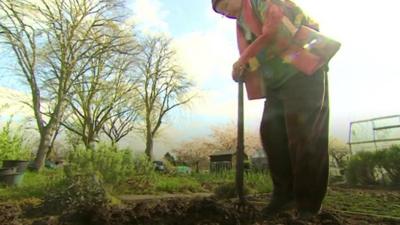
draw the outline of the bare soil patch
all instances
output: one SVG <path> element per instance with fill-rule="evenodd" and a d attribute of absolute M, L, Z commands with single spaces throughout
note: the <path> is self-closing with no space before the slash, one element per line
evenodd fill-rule
<path fill-rule="evenodd" d="M 355 225 L 371 224 L 384 225 L 400 225 L 400 218 L 389 216 L 345 210 L 341 205 L 327 204 L 320 215 L 308 221 L 303 221 L 297 220 L 294 211 L 285 212 L 270 218 L 266 218 L 260 213 L 262 209 L 268 201 L 269 195 L 261 195 L 250 198 L 250 207 L 246 207 L 247 210 L 238 211 L 233 200 L 218 200 L 206 194 L 193 195 L 181 194 L 173 194 L 175 195 L 155 196 L 125 196 L 123 204 L 112 206 L 108 206 L 89 209 L 64 211 L 57 214 L 48 214 L 51 210 L 41 207 L 18 206 L 8 203 L 0 203 L 0 224 L 5 225 L 23 224 L 30 225 L 134 225 L 231 225 L 239 224 L 244 225 L 275 225 L 279 224 L 288 225 L 340 225 L 344 224 Z M 367 195 L 378 195 L 383 199 L 388 199 L 392 201 L 396 201 L 399 195 L 394 192 L 367 190 Z M 340 192 L 350 195 L 353 191 L 362 192 L 362 190 L 352 190 L 340 189 Z"/>

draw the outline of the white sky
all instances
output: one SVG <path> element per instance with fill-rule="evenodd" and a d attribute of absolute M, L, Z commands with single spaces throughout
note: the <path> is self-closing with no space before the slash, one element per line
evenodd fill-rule
<path fill-rule="evenodd" d="M 378 1 L 368 0 L 296 0 L 300 6 L 320 23 L 322 32 L 336 39 L 342 43 L 342 47 L 336 56 L 331 60 L 329 77 L 331 110 L 331 135 L 346 140 L 350 121 L 396 114 L 400 114 L 399 93 L 400 73 L 399 64 L 400 42 L 399 15 L 400 1 L 396 0 L 382 0 Z M 197 83 L 197 90 L 201 93 L 201 97 L 191 104 L 190 110 L 182 110 L 171 116 L 172 121 L 161 143 L 155 146 L 163 152 L 176 145 L 176 141 L 210 133 L 209 126 L 236 120 L 236 84 L 230 79 L 230 72 L 231 66 L 238 56 L 236 46 L 234 21 L 222 17 L 214 13 L 211 8 L 211 0 L 189 0 L 198 5 L 203 4 L 203 8 L 192 9 L 203 16 L 205 27 L 195 27 L 190 31 L 178 32 L 178 23 L 167 19 L 173 14 L 177 14 L 181 1 L 187 0 L 137 0 L 132 3 L 134 19 L 142 30 L 146 32 L 160 31 L 170 35 L 174 38 L 174 45 L 178 51 L 181 62 L 186 71 Z M 258 129 L 258 123 L 261 116 L 263 101 L 245 101 L 245 121 L 248 129 Z M 181 13 L 183 17 L 179 22 L 183 25 L 190 22 L 193 11 L 188 10 Z M 173 122 L 174 119 L 179 121 L 179 124 Z"/>
<path fill-rule="evenodd" d="M 350 121 L 372 118 L 389 115 L 400 114 L 399 93 L 398 89 L 400 78 L 399 60 L 400 44 L 399 13 L 400 1 L 392 0 L 382 0 L 378 2 L 370 0 L 298 0 L 297 3 L 321 24 L 321 32 L 342 42 L 342 48 L 331 61 L 329 77 L 331 110 L 331 135 L 346 141 Z M 196 104 L 192 113 L 197 114 L 207 115 L 211 118 L 220 118 L 220 122 L 236 119 L 236 85 L 231 83 L 230 74 L 231 66 L 238 56 L 235 42 L 234 21 L 222 18 L 209 10 L 204 15 L 215 21 L 214 25 L 204 29 L 181 35 L 176 38 L 177 45 L 182 55 L 184 65 L 189 74 L 193 75 L 198 82 L 206 97 Z M 258 129 L 258 124 L 262 111 L 263 101 L 247 101 L 245 107 L 245 120 L 251 129 Z M 218 83 L 218 87 L 210 86 L 210 79 Z M 210 124 L 215 123 L 215 120 L 211 120 Z"/>

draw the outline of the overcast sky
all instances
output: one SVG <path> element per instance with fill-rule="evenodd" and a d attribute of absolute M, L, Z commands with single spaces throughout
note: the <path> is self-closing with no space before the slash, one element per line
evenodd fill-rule
<path fill-rule="evenodd" d="M 400 50 L 400 32 L 398 28 L 400 1 L 392 0 L 382 0 L 378 2 L 370 0 L 298 0 L 297 3 L 302 6 L 307 13 L 319 22 L 323 33 L 342 42 L 342 48 L 332 60 L 330 66 L 329 78 L 331 113 L 331 135 L 346 140 L 350 121 L 400 114 L 399 93 L 398 87 L 400 82 L 399 56 Z M 223 18 L 212 11 L 208 0 L 194 0 L 190 1 L 172 0 L 159 1 L 155 0 L 141 0 L 136 2 L 136 11 L 144 25 L 143 30 L 153 30 L 158 29 L 173 36 L 179 52 L 182 56 L 183 65 L 189 74 L 194 77 L 204 96 L 188 115 L 193 121 L 197 129 L 206 129 L 208 124 L 236 120 L 236 84 L 231 81 L 230 74 L 231 66 L 238 56 L 236 46 L 234 20 Z M 261 114 L 263 101 L 247 101 L 245 106 L 246 112 L 245 116 L 246 124 L 257 130 Z"/>
<path fill-rule="evenodd" d="M 378 1 L 368 0 L 297 0 L 296 2 L 311 16 L 319 22 L 322 32 L 342 43 L 342 47 L 336 56 L 331 60 L 329 77 L 331 115 L 331 136 L 340 138 L 346 141 L 350 121 L 390 115 L 400 114 L 399 92 L 400 74 L 400 42 L 399 15 L 400 0 L 382 0 Z M 210 133 L 209 126 L 236 121 L 237 86 L 231 79 L 231 66 L 238 56 L 237 52 L 234 20 L 223 18 L 212 11 L 211 0 L 136 0 L 129 3 L 139 29 L 147 33 L 162 32 L 174 39 L 174 45 L 178 52 L 180 61 L 185 70 L 196 83 L 196 89 L 201 92 L 201 97 L 191 104 L 190 108 L 176 112 L 171 117 L 171 125 L 164 129 L 165 135 L 157 146 L 162 153 L 174 147 L 177 140 L 186 139 Z M 245 101 L 245 121 L 247 129 L 257 130 L 263 106 L 263 100 Z M 18 88 L 7 78 L 1 78 L 0 86 L 11 88 Z"/>

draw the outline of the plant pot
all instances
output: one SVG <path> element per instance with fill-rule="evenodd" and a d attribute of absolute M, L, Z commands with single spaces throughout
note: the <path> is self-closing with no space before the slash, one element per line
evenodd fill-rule
<path fill-rule="evenodd" d="M 7 168 L 0 168 L 0 176 L 5 175 L 10 175 L 16 173 L 16 169 L 18 168 L 14 167 L 9 167 Z"/>
<path fill-rule="evenodd" d="M 3 168 L 14 167 L 18 168 L 17 169 L 17 173 L 21 173 L 25 172 L 26 169 L 29 163 L 29 161 L 21 160 L 4 160 L 3 163 Z"/>
<path fill-rule="evenodd" d="M 8 186 L 17 186 L 21 184 L 22 182 L 23 177 L 23 173 L 12 173 L 14 174 L 0 175 L 0 183 L 2 183 Z"/>

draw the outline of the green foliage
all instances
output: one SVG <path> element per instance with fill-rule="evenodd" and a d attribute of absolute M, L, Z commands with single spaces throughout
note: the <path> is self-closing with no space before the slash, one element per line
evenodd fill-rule
<path fill-rule="evenodd" d="M 44 199 L 44 207 L 54 212 L 59 212 L 69 210 L 75 212 L 84 214 L 90 212 L 96 208 L 100 207 L 105 206 L 111 201 L 99 173 L 91 174 L 87 174 L 76 175 L 73 177 L 68 177 L 65 181 L 64 185 L 58 188 L 52 187 L 49 189 L 47 189 L 47 194 Z"/>
<path fill-rule="evenodd" d="M 174 174 L 176 174 L 177 170 L 177 167 L 173 165 L 173 163 L 171 161 L 163 159 L 162 161 L 165 167 L 167 173 L 171 175 Z"/>
<path fill-rule="evenodd" d="M 235 170 L 227 171 L 216 173 L 196 173 L 192 175 L 202 186 L 208 190 L 213 191 L 217 187 L 225 184 L 230 183 L 235 180 Z M 267 193 L 272 191 L 272 181 L 268 173 L 252 171 L 244 173 L 244 181 L 246 185 L 249 189 L 249 192 L 260 193 Z"/>
<path fill-rule="evenodd" d="M 68 157 L 69 165 L 65 167 L 65 173 L 68 178 L 73 178 L 74 176 L 88 174 L 97 174 L 103 180 L 105 185 L 109 191 L 122 194 L 130 194 L 149 193 L 154 191 L 154 182 L 156 173 L 155 173 L 153 165 L 144 154 L 139 154 L 133 155 L 130 150 L 119 150 L 114 146 L 104 144 L 100 144 L 94 149 L 87 149 L 83 147 L 79 147 L 71 152 Z"/>
<path fill-rule="evenodd" d="M 165 176 L 159 175 L 157 178 L 157 182 L 155 185 L 155 189 L 157 192 L 178 193 L 188 193 L 199 192 L 203 191 L 203 190 L 199 182 L 194 179 L 194 178 L 186 176 Z"/>
<path fill-rule="evenodd" d="M 400 147 L 399 145 L 397 145 L 392 146 L 388 149 L 383 150 L 376 153 L 377 161 L 378 166 L 382 168 L 383 168 L 391 182 L 392 185 L 400 185 Z"/>
<path fill-rule="evenodd" d="M 368 152 L 364 151 L 356 154 L 357 155 L 352 156 L 348 164 L 345 176 L 348 183 L 354 185 L 371 185 L 378 184 L 378 179 L 376 175 L 377 163 L 376 156 L 374 152 Z"/>
<path fill-rule="evenodd" d="M 351 157 L 346 170 L 346 179 L 349 184 L 356 185 L 375 185 L 380 183 L 383 184 L 400 185 L 400 146 L 392 146 L 392 147 L 375 152 L 360 152 L 355 155 Z"/>
<path fill-rule="evenodd" d="M 119 191 L 131 193 L 150 193 L 154 191 L 154 183 L 157 182 L 156 173 L 153 165 L 146 155 L 142 154 L 138 154 L 134 156 L 133 161 L 134 169 L 132 174 L 127 181 L 127 182 L 119 186 Z"/>
<path fill-rule="evenodd" d="M 223 171 L 216 173 L 202 172 L 204 173 L 194 173 L 192 176 L 199 182 L 209 190 L 213 190 L 215 187 L 220 185 L 226 183 L 232 182 L 235 178 L 235 173 L 232 169 L 231 171 Z"/>
<path fill-rule="evenodd" d="M 19 159 L 24 160 L 29 159 L 30 154 L 28 150 L 23 146 L 23 136 L 19 133 L 12 132 L 11 127 L 12 121 L 12 117 L 11 119 L 7 121 L 7 122 L 2 129 L 0 133 L 0 161 L 5 160 L 14 160 Z"/>
<path fill-rule="evenodd" d="M 262 172 L 247 172 L 249 173 L 245 173 L 245 181 L 247 185 L 250 189 L 251 186 L 252 191 L 258 193 L 268 193 L 272 191 L 272 181 L 268 173 Z"/>
<path fill-rule="evenodd" d="M 14 187 L 10 187 L 0 188 L 0 200 L 20 200 L 28 198 L 41 198 L 46 195 L 48 188 L 56 189 L 61 188 L 64 184 L 64 172 L 60 169 L 54 170 L 44 169 L 39 173 L 26 171 L 23 178 L 21 185 Z"/>
<path fill-rule="evenodd" d="M 68 166 L 65 166 L 65 174 L 69 179 L 78 175 L 93 174 L 98 174 L 105 183 L 112 186 L 117 185 L 128 180 L 128 179 L 134 175 L 135 171 L 135 162 L 131 153 L 129 150 L 119 150 L 115 147 L 104 144 L 100 144 L 94 149 L 87 149 L 83 147 L 80 147 L 75 150 L 72 150 L 68 156 Z"/>

